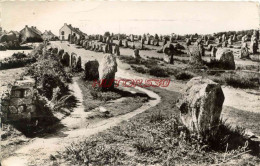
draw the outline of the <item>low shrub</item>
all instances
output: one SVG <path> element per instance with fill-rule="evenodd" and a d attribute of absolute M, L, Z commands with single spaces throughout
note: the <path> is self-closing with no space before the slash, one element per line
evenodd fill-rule
<path fill-rule="evenodd" d="M 181 80 L 187 80 L 192 78 L 196 76 L 194 73 L 187 71 L 182 72 L 184 71 L 182 71 L 180 72 L 175 75 L 176 79 Z"/>
<path fill-rule="evenodd" d="M 24 58 L 20 59 L 12 58 L 5 59 L 1 61 L 0 62 L 0 70 L 10 69 L 15 68 L 23 67 L 29 64 L 31 64 L 35 62 L 36 62 L 36 58 L 32 57 L 27 57 L 29 58 Z"/>
<path fill-rule="evenodd" d="M 152 67 L 149 71 L 150 75 L 152 75 L 158 77 L 169 77 L 169 75 L 167 71 L 166 70 L 166 69 L 156 66 L 154 67 Z"/>
<path fill-rule="evenodd" d="M 259 85 L 260 87 L 258 80 L 259 82 L 259 75 L 255 74 L 245 73 L 238 73 L 240 74 L 232 73 L 225 73 L 221 75 L 221 78 L 225 84 L 236 88 L 251 88 L 251 89 L 255 88 L 259 88 Z"/>
<path fill-rule="evenodd" d="M 18 52 L 19 53 L 14 53 L 12 56 L 12 58 L 21 59 L 27 57 L 24 53 Z"/>
<path fill-rule="evenodd" d="M 147 74 L 147 69 L 141 66 L 139 66 L 131 65 L 132 68 L 139 73 L 145 74 L 146 72 Z"/>

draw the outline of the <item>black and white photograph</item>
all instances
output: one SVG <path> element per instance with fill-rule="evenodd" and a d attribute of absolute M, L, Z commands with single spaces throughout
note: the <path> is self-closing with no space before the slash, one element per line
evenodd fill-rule
<path fill-rule="evenodd" d="M 28 1 L 16 1 L 2 0 L 0 4 L 0 154 L 0 166 L 165 166 L 186 165 L 206 166 L 210 165 L 219 166 L 237 165 L 242 166 L 260 166 L 260 8 L 259 1 L 69 1 Z"/>

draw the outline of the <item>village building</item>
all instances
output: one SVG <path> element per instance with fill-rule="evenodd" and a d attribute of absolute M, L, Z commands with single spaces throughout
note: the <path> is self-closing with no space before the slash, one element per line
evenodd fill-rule
<path fill-rule="evenodd" d="M 79 28 L 72 27 L 72 25 L 70 24 L 65 23 L 61 29 L 59 31 L 59 36 L 60 40 L 67 40 L 71 37 L 69 36 L 77 36 L 75 37 L 80 38 L 81 36 L 85 36 L 86 38 L 86 34 L 82 32 Z"/>
<path fill-rule="evenodd" d="M 46 31 L 42 34 L 42 38 L 45 40 L 55 40 L 56 38 L 56 36 L 50 31 L 44 30 Z"/>
<path fill-rule="evenodd" d="M 19 37 L 21 42 L 42 42 L 43 40 L 41 34 L 42 34 L 37 28 L 32 26 L 31 28 L 27 25 L 26 24 L 25 28 L 23 28 L 20 32 L 19 31 L 20 35 Z"/>
<path fill-rule="evenodd" d="M 36 33 L 41 36 L 42 34 L 42 33 L 39 29 L 38 30 L 36 26 L 31 26 L 31 29 Z"/>

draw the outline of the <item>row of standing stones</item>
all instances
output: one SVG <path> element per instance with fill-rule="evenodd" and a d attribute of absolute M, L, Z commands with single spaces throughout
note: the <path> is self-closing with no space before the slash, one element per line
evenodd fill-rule
<path fill-rule="evenodd" d="M 6 86 L 6 90 L 2 92 L 1 97 L 1 106 L 0 104 L 1 120 L 4 122 L 9 122 L 23 120 L 31 121 L 31 119 L 40 116 L 41 113 L 37 111 L 36 102 L 36 93 L 37 93 L 35 80 L 32 78 L 28 76 L 23 76 L 23 78 L 18 80 L 15 80 L 13 84 L 10 84 L 7 88 Z M 74 69 L 81 69 L 81 57 L 76 55 L 75 53 L 72 53 L 70 57 L 69 54 L 63 50 L 62 49 L 58 50 L 58 48 L 50 48 L 47 50 L 43 50 L 43 54 L 45 54 L 44 51 L 48 51 L 52 54 L 56 55 L 60 58 L 61 64 L 62 62 L 64 66 L 68 66 Z"/>
<path fill-rule="evenodd" d="M 220 119 L 220 115 L 222 110 L 222 106 L 225 98 L 222 89 L 220 85 L 216 83 L 211 80 L 200 77 L 195 77 L 188 82 L 185 92 L 177 105 L 179 106 L 180 112 L 180 116 L 181 120 L 186 127 L 191 131 L 201 134 L 207 131 L 217 127 Z M 93 80 L 98 79 L 101 81 L 105 79 L 108 80 L 114 80 L 117 69 L 116 57 L 112 54 L 105 54 L 100 64 L 96 60 L 92 61 L 88 61 L 85 65 L 85 78 L 89 80 Z M 139 57 L 139 51 L 137 48 L 134 52 L 134 57 Z M 114 86 L 110 84 L 111 88 Z"/>

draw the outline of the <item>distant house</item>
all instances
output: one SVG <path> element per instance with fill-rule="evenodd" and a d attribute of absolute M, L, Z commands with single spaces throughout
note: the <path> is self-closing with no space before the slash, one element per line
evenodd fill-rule
<path fill-rule="evenodd" d="M 31 28 L 33 31 L 41 36 L 42 34 L 43 33 L 39 30 L 38 30 L 36 26 L 31 26 Z"/>
<path fill-rule="evenodd" d="M 40 31 L 35 28 L 37 27 L 31 27 L 31 28 L 26 25 L 25 28 L 23 28 L 20 32 L 19 38 L 21 42 L 42 42 L 43 40 L 41 36 L 41 32 L 38 32 Z"/>
<path fill-rule="evenodd" d="M 50 31 L 44 30 L 46 31 L 42 34 L 42 38 L 45 40 L 55 40 L 56 38 L 56 36 Z"/>
<path fill-rule="evenodd" d="M 15 34 L 17 38 L 19 38 L 19 34 L 20 35 L 18 31 L 12 31 L 8 32 L 11 33 Z"/>
<path fill-rule="evenodd" d="M 81 36 L 85 36 L 87 35 L 80 30 L 79 29 L 79 28 L 72 27 L 71 24 L 67 24 L 65 23 L 61 29 L 59 31 L 59 39 L 62 40 L 67 40 L 71 37 L 69 36 L 77 36 L 75 37 L 80 38 Z"/>

